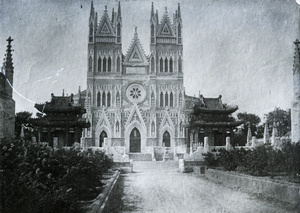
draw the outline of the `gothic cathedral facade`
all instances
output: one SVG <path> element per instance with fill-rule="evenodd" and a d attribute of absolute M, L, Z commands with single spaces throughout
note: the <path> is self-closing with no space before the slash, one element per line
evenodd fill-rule
<path fill-rule="evenodd" d="M 185 144 L 185 135 L 183 125 L 186 116 L 184 111 L 185 95 L 183 83 L 183 57 L 182 24 L 181 13 L 179 4 L 171 22 L 166 8 L 160 22 L 158 18 L 158 11 L 154 12 L 154 8 L 152 3 L 149 27 L 150 31 L 150 54 L 146 55 L 139 40 L 136 27 L 131 44 L 125 55 L 122 50 L 122 19 L 120 2 L 116 13 L 114 9 L 110 18 L 106 7 L 98 25 L 98 17 L 92 2 L 89 21 L 88 54 L 87 87 L 86 94 L 86 118 L 91 122 L 91 128 L 84 134 L 92 146 L 104 146 L 104 141 L 109 146 L 123 146 L 127 153 L 151 153 L 154 147 L 168 147 L 172 148 Z"/>

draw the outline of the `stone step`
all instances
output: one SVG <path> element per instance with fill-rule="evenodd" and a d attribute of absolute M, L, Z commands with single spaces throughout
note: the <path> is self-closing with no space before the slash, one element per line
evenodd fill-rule
<path fill-rule="evenodd" d="M 130 153 L 128 154 L 130 159 L 132 159 L 134 161 L 152 161 L 152 154 L 138 153 Z"/>

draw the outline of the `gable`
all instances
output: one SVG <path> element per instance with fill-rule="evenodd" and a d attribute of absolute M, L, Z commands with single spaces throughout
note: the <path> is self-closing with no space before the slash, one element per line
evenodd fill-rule
<path fill-rule="evenodd" d="M 107 12 L 105 12 L 102 17 L 98 28 L 97 33 L 101 35 L 114 35 L 114 31 L 110 20 L 108 15 Z"/>
<path fill-rule="evenodd" d="M 136 104 L 133 107 L 133 108 L 127 120 L 126 125 L 127 126 L 132 123 L 135 122 L 141 123 L 146 129 L 146 125 L 145 124 L 142 116 L 139 109 L 138 108 Z"/>
<path fill-rule="evenodd" d="M 133 40 L 130 46 L 125 58 L 124 63 L 134 64 L 139 63 L 137 64 L 147 65 L 148 63 L 148 62 L 144 53 L 141 45 L 137 35 L 137 32 L 135 32 Z"/>
<path fill-rule="evenodd" d="M 175 34 L 172 27 L 171 22 L 167 14 L 165 14 L 161 22 L 160 27 L 158 31 L 158 36 L 173 36 L 171 37 L 175 36 Z"/>

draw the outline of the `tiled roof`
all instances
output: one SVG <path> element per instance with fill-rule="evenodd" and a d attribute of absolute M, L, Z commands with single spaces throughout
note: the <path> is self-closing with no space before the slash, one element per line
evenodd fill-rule
<path fill-rule="evenodd" d="M 80 112 L 82 111 L 82 107 L 80 105 L 76 106 L 74 106 L 74 104 L 73 95 L 69 96 L 54 96 L 52 93 L 51 101 L 43 104 L 35 104 L 35 108 L 39 110 L 39 111 L 43 113 L 52 112 L 69 112 L 71 111 L 76 112 Z"/>
<path fill-rule="evenodd" d="M 220 110 L 224 109 L 224 107 L 220 98 L 203 98 L 203 101 L 206 108 L 213 110 Z"/>

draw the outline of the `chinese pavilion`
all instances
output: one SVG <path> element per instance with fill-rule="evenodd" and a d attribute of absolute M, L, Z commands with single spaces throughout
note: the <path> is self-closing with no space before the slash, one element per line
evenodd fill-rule
<path fill-rule="evenodd" d="M 238 121 L 230 115 L 234 112 L 239 108 L 236 106 L 229 106 L 222 103 L 222 98 L 221 94 L 218 98 L 205 98 L 200 94 L 199 98 L 191 97 L 186 97 L 186 103 L 193 106 L 190 107 L 191 111 L 189 119 L 189 122 L 184 125 L 188 130 L 189 134 L 189 141 L 192 141 L 194 143 L 204 143 L 204 137 L 208 137 L 210 146 L 225 146 L 226 137 L 233 137 L 233 129 L 238 126 L 242 124 L 242 121 Z"/>
<path fill-rule="evenodd" d="M 35 108 L 39 111 L 39 118 L 33 119 L 31 121 L 34 125 L 38 126 L 39 136 L 39 141 L 47 142 L 51 145 L 62 147 L 63 146 L 68 146 L 73 145 L 74 142 L 80 142 L 81 135 L 83 128 L 90 128 L 90 123 L 85 121 L 85 118 L 82 118 L 82 116 L 86 111 L 83 106 L 80 95 L 75 98 L 72 93 L 71 96 L 54 96 L 54 94 L 51 94 L 51 101 L 43 104 L 35 104 Z M 81 92 L 78 93 L 81 94 Z"/>

